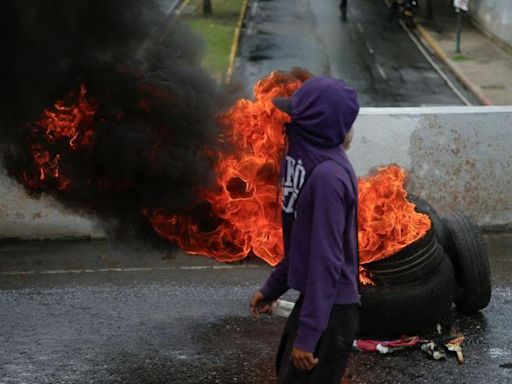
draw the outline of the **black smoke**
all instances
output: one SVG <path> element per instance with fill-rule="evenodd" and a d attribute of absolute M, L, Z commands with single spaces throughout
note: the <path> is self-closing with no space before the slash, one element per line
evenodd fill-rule
<path fill-rule="evenodd" d="M 52 156 L 59 154 L 59 172 L 70 180 L 69 188 L 62 189 L 50 178 L 27 190 L 35 197 L 48 193 L 72 211 L 100 218 L 113 232 L 129 237 L 155 236 L 144 214 L 148 211 L 177 212 L 194 205 L 199 200 L 198 191 L 210 185 L 213 174 L 212 149 L 216 148 L 218 129 L 215 118 L 217 112 L 223 109 L 224 96 L 220 87 L 201 67 L 203 42 L 186 27 L 175 22 L 166 23 L 166 14 L 156 0 L 1 0 L 0 5 L 0 125 L 3 161 L 9 175 L 27 186 L 26 177 L 36 179 L 39 172 L 29 148 L 33 142 L 41 139 L 34 133 L 33 122 L 41 118 L 42 111 L 86 86 L 88 96 L 96 106 L 93 146 L 71 150 L 67 139 L 43 144 Z"/>

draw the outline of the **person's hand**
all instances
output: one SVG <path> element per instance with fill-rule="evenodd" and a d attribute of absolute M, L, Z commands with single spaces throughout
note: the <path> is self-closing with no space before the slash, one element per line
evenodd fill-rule
<path fill-rule="evenodd" d="M 293 347 L 291 355 L 292 362 L 297 369 L 304 370 L 308 371 L 314 368 L 318 363 L 319 359 L 314 357 L 313 353 L 307 352 L 300 349 L 296 347 Z"/>
<path fill-rule="evenodd" d="M 264 296 L 260 291 L 256 291 L 252 296 L 249 303 L 251 315 L 255 318 L 258 318 L 260 314 L 272 314 L 272 307 L 273 301 L 265 300 Z"/>

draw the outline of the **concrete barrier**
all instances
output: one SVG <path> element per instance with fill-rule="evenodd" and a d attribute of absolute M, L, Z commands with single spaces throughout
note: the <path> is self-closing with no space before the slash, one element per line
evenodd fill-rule
<path fill-rule="evenodd" d="M 512 227 L 512 107 L 432 107 L 428 108 L 363 108 L 355 124 L 355 137 L 349 155 L 359 175 L 366 175 L 371 168 L 383 164 L 396 163 L 410 171 L 409 191 L 422 197 L 433 204 L 441 213 L 451 209 L 461 209 L 474 217 L 480 225 L 489 228 Z M 102 237 L 103 233 L 92 221 L 69 213 L 49 198 L 35 200 L 28 197 L 23 190 L 1 173 L 0 178 L 0 191 L 2 195 L 0 206 L 0 238 L 44 238 Z"/>
<path fill-rule="evenodd" d="M 0 238 L 39 239 L 95 238 L 104 236 L 102 230 L 92 221 L 68 212 L 56 202 L 47 197 L 36 199 L 29 197 L 22 187 L 7 177 L 3 169 L 0 174 L 0 224 Z"/>
<path fill-rule="evenodd" d="M 453 209 L 460 209 L 474 217 L 480 225 L 492 229 L 512 226 L 512 107 L 432 107 L 430 108 L 375 108 L 363 109 L 355 125 L 355 133 L 353 146 L 349 154 L 358 175 L 365 175 L 373 166 L 395 162 L 410 171 L 408 190 L 431 202 L 440 213 Z"/>

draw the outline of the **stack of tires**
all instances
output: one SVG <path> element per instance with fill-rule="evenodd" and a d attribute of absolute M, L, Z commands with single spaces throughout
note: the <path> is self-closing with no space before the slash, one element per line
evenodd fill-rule
<path fill-rule="evenodd" d="M 416 205 L 416 210 L 429 216 L 433 225 L 425 236 L 404 248 L 390 257 L 363 265 L 367 273 L 377 285 L 361 286 L 361 308 L 360 335 L 375 337 L 389 337 L 414 334 L 434 328 L 437 323 L 447 317 L 454 302 L 459 311 L 465 314 L 471 314 L 487 306 L 490 300 L 491 292 L 490 266 L 485 243 L 477 226 L 472 219 L 461 212 L 452 212 L 441 218 L 427 202 L 415 196 L 409 196 L 409 200 Z"/>

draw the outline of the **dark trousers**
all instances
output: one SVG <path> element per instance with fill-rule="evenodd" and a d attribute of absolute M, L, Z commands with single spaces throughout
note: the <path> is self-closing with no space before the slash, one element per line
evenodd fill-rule
<path fill-rule="evenodd" d="M 347 4 L 348 0 L 341 0 L 340 5 L 340 9 L 345 9 L 347 8 Z"/>
<path fill-rule="evenodd" d="M 317 365 L 312 371 L 305 371 L 295 368 L 291 360 L 291 353 L 297 332 L 300 311 L 303 301 L 302 295 L 297 302 L 285 326 L 277 355 L 276 366 L 279 384 L 340 384 L 352 347 L 353 341 L 359 328 L 359 308 L 358 304 L 342 305 L 334 305 L 330 317 L 327 328 L 320 340 L 314 355 L 320 360 Z"/>

